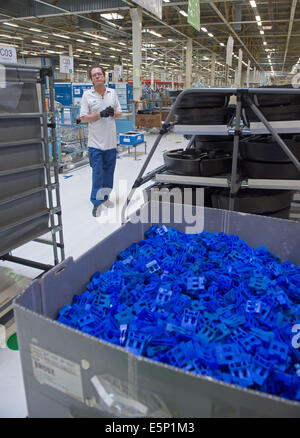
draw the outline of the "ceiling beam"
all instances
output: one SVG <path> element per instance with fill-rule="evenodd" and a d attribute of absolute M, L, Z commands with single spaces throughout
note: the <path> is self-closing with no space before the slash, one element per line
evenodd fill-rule
<path fill-rule="evenodd" d="M 294 17 L 297 4 L 297 0 L 293 0 L 291 9 L 290 20 L 287 38 L 286 43 L 286 45 L 284 57 L 282 68 L 282 73 L 284 70 L 285 64 L 288 51 L 289 43 L 291 35 L 294 22 Z"/>
<path fill-rule="evenodd" d="M 236 33 L 235 31 L 225 18 L 218 8 L 216 6 L 214 3 L 210 3 L 211 8 L 212 8 L 226 25 L 232 33 L 234 36 L 240 43 L 244 48 L 249 55 L 258 67 L 261 68 L 260 64 L 259 63 L 252 54 L 247 47 L 239 37 Z"/>

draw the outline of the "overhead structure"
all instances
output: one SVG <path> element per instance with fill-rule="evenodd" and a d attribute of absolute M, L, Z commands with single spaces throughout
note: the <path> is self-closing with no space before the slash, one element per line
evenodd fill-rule
<path fill-rule="evenodd" d="M 200 62 L 194 67 L 209 78 L 212 57 L 216 56 L 216 79 L 225 75 L 226 46 L 229 35 L 234 38 L 234 58 L 230 73 L 232 77 L 237 66 L 239 49 L 243 50 L 243 69 L 245 70 L 250 59 L 251 66 L 257 70 L 271 73 L 283 71 L 288 74 L 299 61 L 300 34 L 298 30 L 300 18 L 299 2 L 295 0 L 258 1 L 252 0 L 200 0 L 200 32 L 187 22 L 188 8 L 188 1 L 162 0 L 162 18 L 142 7 L 142 43 L 141 76 L 150 78 L 151 73 L 148 68 L 150 58 L 152 69 L 162 69 L 170 75 L 184 75 L 185 69 L 182 63 L 182 50 L 186 50 L 186 43 L 189 38 L 193 41 L 193 57 L 200 57 Z M 29 59 L 40 56 L 53 59 L 54 67 L 59 70 L 59 54 L 68 55 L 71 41 L 73 52 L 75 73 L 86 71 L 89 65 L 100 60 L 107 69 L 112 69 L 115 64 L 123 63 L 127 76 L 133 76 L 132 16 L 130 10 L 138 7 L 137 2 L 129 0 L 59 0 L 54 2 L 50 0 L 29 0 L 25 3 L 19 0 L 11 0 L 0 5 L 0 45 L 7 44 L 14 45 L 20 58 Z M 154 11 L 156 2 L 152 2 Z"/>

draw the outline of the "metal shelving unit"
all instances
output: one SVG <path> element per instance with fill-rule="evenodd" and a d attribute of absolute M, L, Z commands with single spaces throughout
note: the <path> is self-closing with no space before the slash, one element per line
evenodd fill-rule
<path fill-rule="evenodd" d="M 55 104 L 53 71 L 51 67 L 39 67 L 20 64 L 1 64 L 5 70 L 4 87 L 0 88 L 0 217 L 0 259 L 17 263 L 47 271 L 65 259 L 64 248 L 58 170 L 58 159 L 56 146 L 50 152 L 50 146 L 56 144 Z M 37 261 L 24 259 L 11 254 L 13 250 L 33 240 L 39 243 L 52 246 L 53 252 L 54 265 L 43 264 Z M 48 107 L 46 103 L 46 82 L 49 90 Z M 46 233 L 52 234 L 50 239 L 41 238 Z"/>
<path fill-rule="evenodd" d="M 230 189 L 229 210 L 234 210 L 235 197 L 240 188 L 248 188 L 300 190 L 300 180 L 276 180 L 250 179 L 242 180 L 238 174 L 237 167 L 240 136 L 244 134 L 271 134 L 274 139 L 300 172 L 300 164 L 279 135 L 285 133 L 300 133 L 300 120 L 269 122 L 264 116 L 255 102 L 255 96 L 264 94 L 289 95 L 300 94 L 300 89 L 272 88 L 236 88 L 230 89 L 226 88 L 206 89 L 187 89 L 180 93 L 172 107 L 134 184 L 122 210 L 122 220 L 126 222 L 125 211 L 136 188 L 153 179 L 157 182 L 174 183 L 185 185 L 224 187 Z M 196 135 L 233 135 L 233 153 L 231 174 L 227 177 L 196 177 L 165 174 L 166 166 L 162 166 L 143 176 L 147 167 L 163 135 L 169 131 L 174 126 L 174 133 L 193 136 L 187 148 L 191 147 Z M 236 96 L 237 101 L 233 127 L 222 124 L 216 125 L 188 125 L 172 124 L 171 120 L 182 101 L 187 94 L 192 95 L 198 95 L 201 102 L 201 95 L 217 95 Z M 250 123 L 250 126 L 244 126 L 242 119 L 242 110 L 245 103 L 253 112 L 260 122 Z"/>

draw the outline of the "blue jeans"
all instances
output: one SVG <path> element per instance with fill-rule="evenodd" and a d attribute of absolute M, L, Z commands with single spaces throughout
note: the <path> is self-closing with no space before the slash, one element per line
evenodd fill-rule
<path fill-rule="evenodd" d="M 94 206 L 98 206 L 106 200 L 107 200 L 111 191 L 113 184 L 114 173 L 116 162 L 116 149 L 102 150 L 90 147 L 88 149 L 88 153 L 90 165 L 92 169 L 92 186 L 91 195 L 90 199 Z"/>

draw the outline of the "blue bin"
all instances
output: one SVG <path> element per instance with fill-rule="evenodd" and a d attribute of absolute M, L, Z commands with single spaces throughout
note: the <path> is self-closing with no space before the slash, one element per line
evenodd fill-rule
<path fill-rule="evenodd" d="M 120 133 L 119 137 L 119 141 L 120 145 L 124 145 L 135 146 L 139 144 L 144 142 L 144 133 L 128 132 L 126 133 Z"/>

